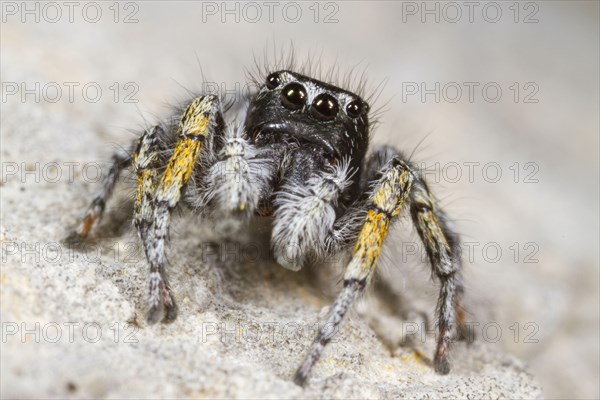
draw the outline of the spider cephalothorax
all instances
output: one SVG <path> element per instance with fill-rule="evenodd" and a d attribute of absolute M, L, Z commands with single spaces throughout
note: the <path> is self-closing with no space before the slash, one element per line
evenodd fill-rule
<path fill-rule="evenodd" d="M 434 275 L 441 281 L 437 313 L 439 334 L 434 361 L 435 369 L 441 373 L 449 372 L 448 349 L 454 324 L 462 334 L 465 328 L 460 306 L 463 289 L 460 274 L 459 241 L 445 215 L 438 207 L 419 171 L 399 151 L 387 146 L 376 149 L 368 156 L 369 132 L 369 105 L 357 94 L 289 70 L 270 72 L 256 92 L 238 108 L 236 123 L 228 122 L 219 97 L 211 95 L 197 97 L 172 119 L 148 129 L 132 146 L 129 155 L 114 155 L 114 163 L 102 187 L 75 233 L 77 238 L 84 238 L 96 221 L 100 219 L 121 170 L 131 166 L 137 177 L 137 193 L 134 210 L 134 221 L 150 266 L 149 323 L 176 319 L 177 307 L 165 273 L 165 246 L 172 210 L 180 204 L 188 205 L 202 218 L 214 220 L 218 230 L 232 232 L 242 228 L 249 219 L 264 216 L 271 217 L 271 247 L 278 264 L 294 271 L 327 255 L 352 249 L 352 257 L 344 274 L 343 287 L 312 347 L 296 374 L 295 382 L 304 384 L 312 367 L 331 338 L 329 332 L 339 325 L 352 303 L 364 290 L 372 276 L 390 225 L 403 212 L 409 213 L 426 248 Z"/>
<path fill-rule="evenodd" d="M 280 71 L 269 74 L 265 84 L 251 101 L 245 123 L 246 130 L 256 144 L 279 143 L 283 145 L 290 140 L 296 140 L 305 145 L 306 151 L 314 151 L 314 156 L 330 162 L 346 158 L 350 160 L 352 168 L 359 169 L 366 153 L 369 137 L 368 104 L 356 95 L 328 84 L 288 71 Z"/>

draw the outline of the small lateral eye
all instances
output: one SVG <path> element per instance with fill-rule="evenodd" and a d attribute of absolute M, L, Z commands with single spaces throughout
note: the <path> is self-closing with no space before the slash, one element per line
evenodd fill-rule
<path fill-rule="evenodd" d="M 269 90 L 271 90 L 278 86 L 281 82 L 280 78 L 279 73 L 275 72 L 270 74 L 269 74 L 266 79 L 266 85 Z"/>
<path fill-rule="evenodd" d="M 321 120 L 330 120 L 334 119 L 337 114 L 339 110 L 339 106 L 337 100 L 332 96 L 326 93 L 322 93 L 315 98 L 312 104 L 312 114 L 316 117 Z"/>
<path fill-rule="evenodd" d="M 281 94 L 281 98 L 283 105 L 287 108 L 291 110 L 297 110 L 303 107 L 306 102 L 307 93 L 304 87 L 300 84 L 296 82 L 293 82 L 288 84 L 282 89 Z"/>
<path fill-rule="evenodd" d="M 356 118 L 361 115 L 363 111 L 363 107 L 361 102 L 358 100 L 352 100 L 346 107 L 346 111 L 347 115 L 351 118 Z"/>

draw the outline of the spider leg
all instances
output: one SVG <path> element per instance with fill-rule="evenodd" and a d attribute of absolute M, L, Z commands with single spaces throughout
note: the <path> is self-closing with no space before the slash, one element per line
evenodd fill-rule
<path fill-rule="evenodd" d="M 134 156 L 133 169 L 137 176 L 137 188 L 133 213 L 133 223 L 137 230 L 145 250 L 147 249 L 148 234 L 153 222 L 154 208 L 154 196 L 158 182 L 158 169 L 160 166 L 159 154 L 162 149 L 159 145 L 159 136 L 165 136 L 164 128 L 157 125 L 144 133 L 140 140 Z"/>
<path fill-rule="evenodd" d="M 470 331 L 466 323 L 466 312 L 463 306 L 464 288 L 461 271 L 458 269 L 455 273 L 455 285 L 456 287 L 454 297 L 454 302 L 455 316 L 458 333 L 458 340 L 465 341 L 470 345 L 474 340 L 474 332 Z"/>
<path fill-rule="evenodd" d="M 382 146 L 374 152 L 366 161 L 362 176 L 358 177 L 364 195 L 355 202 L 352 206 L 348 208 L 340 218 L 336 220 L 324 241 L 327 253 L 333 254 L 337 253 L 356 243 L 357 237 L 370 205 L 372 201 L 369 197 L 372 183 L 379 180 L 386 164 L 393 158 L 397 156 L 398 152 L 394 149 L 388 146 Z"/>
<path fill-rule="evenodd" d="M 112 163 L 107 175 L 103 181 L 102 186 L 90 204 L 85 215 L 77 227 L 66 239 L 66 243 L 76 243 L 86 238 L 94 224 L 101 220 L 105 210 L 106 204 L 112 195 L 114 188 L 122 170 L 128 167 L 131 163 L 133 158 L 132 154 L 137 146 L 135 141 L 127 152 L 121 151 L 115 152 L 112 157 Z"/>
<path fill-rule="evenodd" d="M 162 267 L 154 265 L 151 261 L 158 256 L 154 250 L 157 242 L 154 232 L 155 202 L 160 179 L 159 170 L 161 163 L 160 154 L 161 150 L 159 137 L 165 137 L 165 130 L 159 126 L 155 126 L 141 137 L 139 146 L 134 156 L 134 170 L 137 175 L 137 190 L 135 198 L 133 222 L 139 234 L 146 257 L 150 264 L 150 288 L 149 301 L 151 310 L 159 305 L 166 309 L 165 320 L 169 321 L 175 319 L 177 310 L 171 291 L 163 264 Z M 164 259 L 164 244 L 161 255 Z M 157 315 L 156 321 L 163 315 Z M 160 308 L 161 314 L 164 309 Z"/>
<path fill-rule="evenodd" d="M 443 211 L 435 207 L 435 200 L 431 194 L 424 179 L 421 174 L 417 172 L 416 167 L 409 164 L 417 180 L 417 184 L 413 191 L 411 198 L 415 198 L 420 197 L 426 203 L 426 207 L 432 208 L 440 226 L 450 245 L 455 266 L 455 270 L 453 274 L 455 289 L 453 297 L 456 324 L 458 336 L 458 340 L 464 340 L 470 343 L 474 340 L 473 332 L 470 332 L 465 321 L 466 313 L 462 305 L 462 300 L 464 296 L 464 286 L 462 277 L 459 241 L 458 235 L 453 230 L 450 226 L 450 223 Z M 369 185 L 367 184 L 376 178 L 378 173 L 388 160 L 396 156 L 399 156 L 405 159 L 397 150 L 389 146 L 381 146 L 368 158 L 366 172 L 363 177 L 363 186 Z M 423 226 L 419 233 L 420 237 L 427 232 L 427 228 L 423 224 L 419 224 L 416 218 L 419 214 L 418 212 L 413 215 L 413 221 L 417 228 Z M 432 259 L 433 253 L 427 253 L 432 266 L 439 265 L 439 261 Z M 434 272 L 436 277 L 440 275 Z"/>
<path fill-rule="evenodd" d="M 341 195 L 350 184 L 350 173 L 348 162 L 333 166 L 326 171 L 308 176 L 302 176 L 302 167 L 306 161 L 302 154 L 296 153 L 293 160 L 292 167 L 288 169 L 289 175 L 284 177 L 281 190 L 276 193 L 274 203 L 276 207 L 274 215 L 274 221 L 271 240 L 274 255 L 278 263 L 288 269 L 295 271 L 299 270 L 311 256 L 319 257 L 325 254 L 336 219 L 336 213 L 335 208 Z"/>
<path fill-rule="evenodd" d="M 176 317 L 176 306 L 165 276 L 165 244 L 168 233 L 171 213 L 180 201 L 182 193 L 188 182 L 196 166 L 202 147 L 203 141 L 208 140 L 222 120 L 219 103 L 217 96 L 199 96 L 184 111 L 178 125 L 177 132 L 178 139 L 171 156 L 161 177 L 157 181 L 154 189 L 155 176 L 151 170 L 141 169 L 138 192 L 139 206 L 139 219 L 137 219 L 144 248 L 150 267 L 149 310 L 147 317 L 148 323 L 154 323 L 160 320 L 171 321 Z M 149 198 L 148 193 L 154 193 L 153 198 Z M 151 214 L 151 223 L 146 223 Z"/>
<path fill-rule="evenodd" d="M 353 302 L 361 293 L 367 285 L 374 269 L 391 222 L 402 210 L 406 203 L 419 235 L 426 248 L 433 273 L 441 281 L 437 312 L 439 335 L 434 360 L 435 371 L 444 374 L 449 372 L 448 352 L 453 324 L 457 320 L 459 332 L 465 332 L 464 315 L 460 306 L 463 289 L 460 273 L 460 252 L 458 235 L 451 229 L 448 219 L 443 212 L 437 208 L 436 203 L 420 173 L 396 151 L 387 146 L 374 153 L 367 163 L 368 169 L 364 178 L 364 185 L 371 184 L 372 190 L 366 204 L 366 216 L 357 238 L 349 265 L 344 276 L 343 287 L 307 356 L 296 373 L 294 381 L 301 385 L 306 381 L 312 367 L 316 363 Z"/>
<path fill-rule="evenodd" d="M 459 237 L 452 229 L 445 213 L 436 206 L 436 202 L 421 175 L 415 172 L 416 179 L 411 196 L 411 218 L 424 245 L 434 274 L 440 280 L 440 290 L 438 298 L 437 311 L 438 340 L 434 360 L 435 371 L 441 374 L 447 374 L 450 369 L 448 355 L 452 329 L 455 323 L 458 322 L 460 332 L 464 332 L 464 314 L 460 305 L 463 289 L 460 273 L 461 266 Z"/>
<path fill-rule="evenodd" d="M 300 385 L 304 384 L 313 366 L 319 359 L 325 347 L 331 339 L 332 333 L 336 331 L 353 302 L 364 290 L 374 269 L 386 236 L 392 218 L 399 214 L 407 200 L 414 178 L 407 164 L 397 157 L 387 163 L 379 180 L 375 185 L 369 201 L 367 212 L 352 253 L 352 258 L 346 270 L 343 281 L 343 288 L 333 305 L 325 322 L 320 328 L 316 339 L 296 374 L 293 381 Z"/>

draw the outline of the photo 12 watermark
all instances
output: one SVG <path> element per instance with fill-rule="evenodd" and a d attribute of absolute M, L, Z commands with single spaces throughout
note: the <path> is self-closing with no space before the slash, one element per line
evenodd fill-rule
<path fill-rule="evenodd" d="M 456 330 L 451 340 L 452 343 L 464 339 L 470 342 L 476 340 L 488 343 L 496 343 L 503 339 L 516 343 L 531 344 L 537 344 L 541 342 L 537 336 L 540 330 L 539 324 L 535 322 L 521 322 L 517 321 L 507 326 L 495 321 L 465 321 L 464 326 L 464 331 L 460 331 Z M 404 342 L 419 343 L 425 343 L 429 340 L 435 339 L 436 341 L 439 334 L 437 327 L 432 327 L 426 322 L 403 321 L 400 326 L 401 332 Z"/>
<path fill-rule="evenodd" d="M 459 255 L 463 261 L 473 264 L 475 263 L 496 264 L 501 262 L 519 264 L 539 264 L 539 259 L 540 245 L 534 241 L 516 241 L 504 243 L 493 241 L 482 242 L 476 241 L 462 241 L 459 247 Z M 415 262 L 426 264 L 429 260 L 426 247 L 419 241 L 403 241 L 400 246 L 401 250 L 401 259 L 402 263 Z"/>
<path fill-rule="evenodd" d="M 201 1 L 202 12 L 201 21 L 204 23 L 217 21 L 223 23 L 247 23 L 251 24 L 264 23 L 278 23 L 283 22 L 292 24 L 309 22 L 316 23 L 332 24 L 339 23 L 340 2 L 326 1 L 265 1 L 261 2 L 249 1 Z"/>
<path fill-rule="evenodd" d="M 539 95 L 540 89 L 539 84 L 533 81 L 523 82 L 512 82 L 508 85 L 493 81 L 481 82 L 473 81 L 427 82 L 423 81 L 419 82 L 414 81 L 412 82 L 402 82 L 401 94 L 403 103 L 417 102 L 424 103 L 432 102 L 437 103 L 497 103 L 502 101 L 506 101 L 520 104 L 536 104 L 540 102 Z"/>
<path fill-rule="evenodd" d="M 540 183 L 540 167 L 538 163 L 533 161 L 515 161 L 509 164 L 501 163 L 494 161 L 462 161 L 460 162 L 450 161 L 445 163 L 437 162 L 421 162 L 418 166 L 423 177 L 430 183 L 473 183 L 494 184 L 504 182 L 508 182 L 516 184 L 535 184 Z"/>
<path fill-rule="evenodd" d="M 134 24 L 139 22 L 140 2 L 126 1 L 56 1 L 1 1 L 1 23 L 17 22 L 22 23 L 45 23 L 49 24 L 64 23 L 82 23 L 96 24 L 102 21 L 110 21 L 114 23 Z"/>
<path fill-rule="evenodd" d="M 113 82 L 109 84 L 102 84 L 98 82 L 90 81 L 86 82 L 68 81 L 62 82 L 2 82 L 1 91 L 1 99 L 2 103 L 6 103 L 10 101 L 17 101 L 23 103 L 42 103 L 40 102 L 53 103 L 63 102 L 70 103 L 80 102 L 91 103 L 97 103 L 103 99 L 117 103 L 139 103 L 138 99 L 139 85 L 135 82 Z"/>
<path fill-rule="evenodd" d="M 17 341 L 21 343 L 88 343 L 92 344 L 105 340 L 111 341 L 115 343 L 134 344 L 139 343 L 138 334 L 139 328 L 131 324 L 127 323 L 115 322 L 107 325 L 96 322 L 83 322 L 65 321 L 57 322 L 53 321 L 49 322 L 29 322 L 3 321 L 1 324 L 1 343 L 6 343 L 10 341 Z"/>
<path fill-rule="evenodd" d="M 403 23 L 415 22 L 440 24 L 475 23 L 481 22 L 494 24 L 504 21 L 510 21 L 516 24 L 536 24 L 540 22 L 540 3 L 531 1 L 409 1 L 402 1 L 401 19 Z"/>

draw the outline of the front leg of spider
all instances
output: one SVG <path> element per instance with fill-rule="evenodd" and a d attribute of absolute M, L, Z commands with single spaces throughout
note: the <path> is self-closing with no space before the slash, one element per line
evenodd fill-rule
<path fill-rule="evenodd" d="M 454 241 L 457 237 L 447 228 L 441 212 L 436 210 L 431 196 L 423 180 L 413 168 L 399 156 L 394 156 L 384 167 L 367 204 L 368 209 L 343 280 L 343 288 L 333 305 L 325 322 L 319 331 L 316 339 L 294 377 L 294 382 L 304 386 L 314 364 L 319 360 L 325 347 L 329 342 L 356 298 L 362 293 L 368 284 L 374 270 L 390 225 L 408 203 L 413 221 L 427 249 L 434 273 L 441 281 L 440 297 L 438 303 L 438 324 L 439 336 L 434 361 L 436 372 L 444 374 L 449 372 L 448 354 L 451 330 L 455 315 L 455 292 L 458 284 L 455 278 L 459 265 Z"/>
<path fill-rule="evenodd" d="M 368 283 L 376 264 L 392 218 L 398 215 L 406 201 L 413 181 L 412 175 L 403 163 L 396 160 L 392 160 L 376 186 L 371 197 L 368 211 L 352 253 L 352 258 L 346 270 L 343 281 L 343 288 L 332 307 L 326 320 L 319 331 L 315 341 L 294 377 L 294 382 L 300 385 L 304 385 L 314 364 L 319 360 L 324 349 L 331 339 L 331 332 L 336 332 L 339 326 L 355 299 L 361 294 Z"/>
<path fill-rule="evenodd" d="M 175 319 L 177 309 L 165 275 L 165 243 L 168 235 L 171 211 L 176 207 L 197 163 L 202 147 L 203 142 L 213 133 L 217 126 L 216 122 L 220 115 L 219 103 L 216 96 L 205 96 L 195 99 L 185 110 L 178 125 L 177 132 L 178 139 L 171 157 L 168 161 L 166 167 L 154 189 L 152 174 L 145 175 L 139 182 L 138 198 L 142 202 L 148 202 L 147 207 L 139 207 L 146 213 L 143 217 L 151 216 L 151 221 L 137 225 L 150 266 L 149 308 L 147 319 L 149 323 L 155 323 L 161 320 L 167 322 Z"/>

